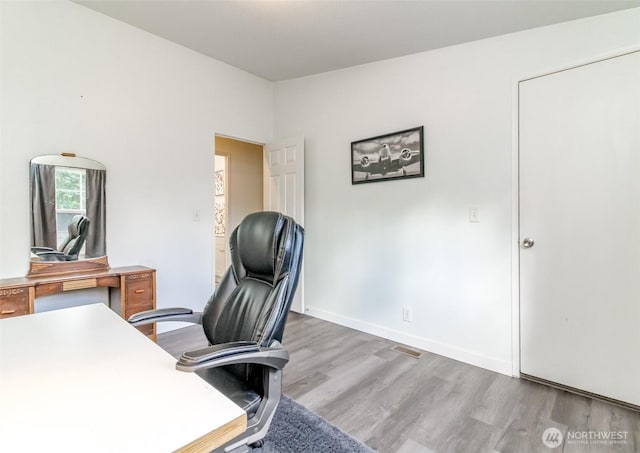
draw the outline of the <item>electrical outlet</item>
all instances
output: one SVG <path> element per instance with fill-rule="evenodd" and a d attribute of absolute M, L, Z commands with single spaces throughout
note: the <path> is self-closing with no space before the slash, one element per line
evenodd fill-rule
<path fill-rule="evenodd" d="M 412 322 L 412 317 L 413 319 L 412 313 L 412 309 L 409 307 L 404 305 L 402 313 L 403 315 L 403 321 L 406 322 Z"/>

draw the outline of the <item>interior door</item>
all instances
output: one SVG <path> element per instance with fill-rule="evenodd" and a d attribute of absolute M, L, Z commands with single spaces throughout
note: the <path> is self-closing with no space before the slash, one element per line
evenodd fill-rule
<path fill-rule="evenodd" d="M 629 54 L 522 82 L 519 87 L 520 259 L 521 373 L 640 406 L 640 226 L 640 52 Z"/>
<path fill-rule="evenodd" d="M 264 210 L 279 211 L 291 217 L 304 227 L 304 137 L 295 137 L 276 141 L 265 145 L 264 150 L 265 161 L 264 166 Z M 291 310 L 301 313 L 304 311 L 304 264 Z"/>

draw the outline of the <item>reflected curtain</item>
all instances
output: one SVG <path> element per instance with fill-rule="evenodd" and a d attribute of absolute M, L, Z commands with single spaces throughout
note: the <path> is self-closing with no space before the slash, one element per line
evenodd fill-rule
<path fill-rule="evenodd" d="M 55 166 L 42 164 L 31 164 L 31 184 L 32 204 L 31 227 L 32 235 L 31 242 L 32 246 L 47 247 L 56 249 L 57 245 L 56 222 L 56 211 L 55 207 L 56 203 L 55 188 Z"/>
<path fill-rule="evenodd" d="M 106 198 L 105 194 L 106 180 L 106 171 L 102 170 L 86 169 L 86 208 L 87 216 L 90 220 L 89 228 L 86 240 L 86 251 L 85 253 L 87 257 L 97 257 L 106 255 Z"/>

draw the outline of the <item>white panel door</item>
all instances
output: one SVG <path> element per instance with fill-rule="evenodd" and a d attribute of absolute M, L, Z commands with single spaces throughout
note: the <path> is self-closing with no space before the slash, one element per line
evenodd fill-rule
<path fill-rule="evenodd" d="M 640 53 L 636 52 L 527 81 L 520 83 L 519 137 L 520 195 L 520 260 L 521 372 L 526 374 L 640 406 Z"/>
<path fill-rule="evenodd" d="M 289 216 L 304 227 L 304 137 L 298 137 L 279 140 L 265 145 L 264 184 L 264 209 L 268 211 L 277 211 Z M 304 312 L 304 272 L 301 273 L 297 291 L 291 309 L 299 313 Z"/>

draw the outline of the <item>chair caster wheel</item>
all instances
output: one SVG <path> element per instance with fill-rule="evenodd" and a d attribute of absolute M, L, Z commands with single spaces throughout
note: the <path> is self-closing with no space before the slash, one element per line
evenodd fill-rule
<path fill-rule="evenodd" d="M 259 448 L 263 447 L 264 443 L 264 439 L 261 439 L 249 445 L 252 448 Z"/>

